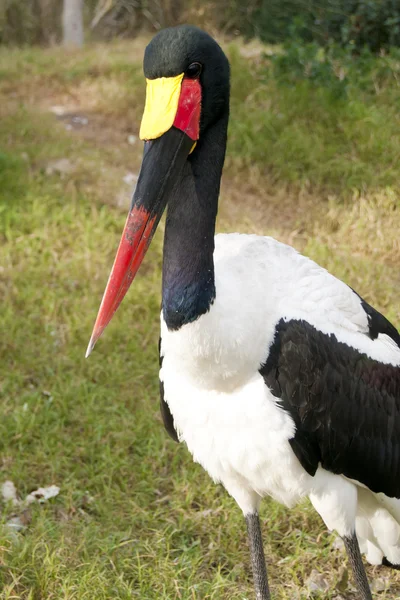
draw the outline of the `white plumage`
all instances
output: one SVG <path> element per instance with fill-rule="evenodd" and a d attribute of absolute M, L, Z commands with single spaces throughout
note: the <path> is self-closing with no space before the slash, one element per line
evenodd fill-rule
<path fill-rule="evenodd" d="M 221 234 L 215 237 L 216 246 L 214 255 L 216 298 L 208 313 L 177 331 L 169 331 L 161 316 L 161 329 L 163 365 L 159 375 L 164 385 L 164 398 L 170 408 L 179 437 L 186 443 L 195 461 L 201 464 L 216 482 L 221 482 L 246 514 L 255 512 L 262 497 L 268 495 L 290 507 L 307 495 L 328 527 L 343 536 L 351 534 L 356 522 L 361 549 L 372 564 L 380 563 L 384 555 L 395 564 L 400 563 L 400 501 L 375 494 L 340 475 L 336 475 L 319 467 L 314 477 L 308 474 L 295 456 L 288 442 L 295 434 L 295 425 L 290 415 L 284 411 L 266 386 L 258 370 L 266 362 L 278 320 L 303 319 L 324 333 L 333 333 L 338 340 L 383 363 L 400 365 L 400 349 L 389 336 L 380 334 L 374 341 L 368 335 L 368 320 L 359 298 L 348 286 L 290 247 L 270 238 L 251 235 Z"/>

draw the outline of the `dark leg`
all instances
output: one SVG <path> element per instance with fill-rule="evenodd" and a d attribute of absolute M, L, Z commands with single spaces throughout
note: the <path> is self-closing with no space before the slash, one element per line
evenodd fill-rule
<path fill-rule="evenodd" d="M 256 595 L 256 600 L 271 600 L 268 583 L 267 573 L 260 526 L 259 517 L 257 513 L 251 514 L 245 516 L 247 526 L 249 545 L 250 549 L 254 583 Z"/>
<path fill-rule="evenodd" d="M 372 596 L 363 564 L 358 542 L 355 532 L 350 536 L 344 536 L 343 540 L 353 572 L 357 587 L 360 594 L 360 600 L 372 600 Z"/>

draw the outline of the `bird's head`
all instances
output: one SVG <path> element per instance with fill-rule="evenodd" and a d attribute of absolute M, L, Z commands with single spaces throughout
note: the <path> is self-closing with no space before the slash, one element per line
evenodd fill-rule
<path fill-rule="evenodd" d="M 114 263 L 102 300 L 86 355 L 88 356 L 121 302 L 137 272 L 167 204 L 170 193 L 186 162 L 195 160 L 209 129 L 223 116 L 229 113 L 229 63 L 221 48 L 210 35 L 193 26 L 179 26 L 160 31 L 146 47 L 144 59 L 144 73 L 147 83 L 145 108 L 140 128 L 140 138 L 145 142 L 142 166 L 128 216 Z"/>
<path fill-rule="evenodd" d="M 176 119 L 175 126 L 179 128 L 183 117 L 182 111 L 189 112 L 189 105 L 193 110 L 192 120 L 186 133 L 197 137 L 226 110 L 229 99 L 229 63 L 221 48 L 211 36 L 196 27 L 185 25 L 162 30 L 154 37 L 145 50 L 143 67 L 147 83 L 147 92 L 146 105 L 140 133 L 141 139 L 156 139 L 161 129 L 169 125 L 165 120 L 167 115 Z"/>

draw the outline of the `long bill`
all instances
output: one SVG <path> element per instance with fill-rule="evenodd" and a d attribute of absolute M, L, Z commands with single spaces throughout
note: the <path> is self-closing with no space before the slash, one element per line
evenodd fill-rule
<path fill-rule="evenodd" d="M 198 79 L 188 79 L 182 73 L 174 77 L 147 80 L 146 102 L 140 130 L 140 138 L 145 140 L 143 160 L 136 188 L 117 252 L 99 310 L 86 353 L 87 358 L 97 341 L 110 321 L 124 297 L 138 270 L 148 248 L 167 203 L 168 196 L 188 157 L 199 138 L 201 102 L 201 87 Z"/>
<path fill-rule="evenodd" d="M 143 160 L 137 185 L 113 265 L 98 313 L 85 357 L 89 356 L 94 346 L 113 316 L 130 286 L 146 253 L 166 205 L 168 195 L 188 156 L 193 145 L 193 139 L 178 129 L 173 127 L 159 138 L 145 143 Z"/>

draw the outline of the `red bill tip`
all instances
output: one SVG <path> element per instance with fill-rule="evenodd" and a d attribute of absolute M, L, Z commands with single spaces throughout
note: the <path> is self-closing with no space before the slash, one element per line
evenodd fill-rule
<path fill-rule="evenodd" d="M 150 214 L 142 207 L 133 207 L 128 215 L 114 262 L 103 297 L 85 356 L 89 356 L 94 346 L 113 316 L 130 286 L 139 268 L 153 235 L 155 227 L 156 215 L 150 218 Z"/>

